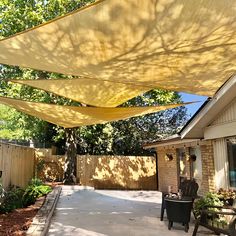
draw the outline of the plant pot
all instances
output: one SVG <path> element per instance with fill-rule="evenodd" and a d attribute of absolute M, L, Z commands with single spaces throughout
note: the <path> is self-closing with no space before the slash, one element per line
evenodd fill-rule
<path fill-rule="evenodd" d="M 224 204 L 226 206 L 233 206 L 234 202 L 234 199 L 233 198 L 230 198 L 226 199 L 220 199 Z"/>

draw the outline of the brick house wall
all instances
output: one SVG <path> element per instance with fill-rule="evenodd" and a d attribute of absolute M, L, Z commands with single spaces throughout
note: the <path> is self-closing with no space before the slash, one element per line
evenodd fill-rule
<path fill-rule="evenodd" d="M 184 143 L 168 146 L 160 146 L 156 148 L 158 159 L 158 181 L 159 191 L 168 191 L 168 186 L 172 186 L 174 192 L 178 191 L 179 181 L 179 174 L 177 158 L 177 149 L 184 147 L 186 154 L 189 154 L 189 147 L 194 147 L 195 143 L 186 143 L 182 142 Z M 201 141 L 197 144 L 200 145 L 202 164 L 202 179 L 200 184 L 199 189 L 198 195 L 204 195 L 207 191 L 216 191 L 215 182 L 215 171 L 213 151 L 213 145 L 211 141 Z M 191 176 L 191 162 L 186 161 L 186 176 L 189 180 Z M 165 160 L 165 153 L 172 154 L 174 160 L 170 161 Z"/>
<path fill-rule="evenodd" d="M 176 192 L 178 189 L 178 181 L 177 176 L 178 170 L 177 165 L 176 150 L 174 149 L 166 149 L 162 147 L 157 149 L 158 163 L 158 181 L 159 191 L 162 191 L 167 192 L 168 188 L 168 186 L 172 186 L 173 187 L 173 191 Z M 173 160 L 171 161 L 166 161 L 165 158 L 166 153 L 174 155 L 173 156 Z"/>
<path fill-rule="evenodd" d="M 202 145 L 201 148 L 202 166 L 202 179 L 201 190 L 201 194 L 203 194 L 210 191 L 214 191 L 216 190 L 215 181 L 215 174 L 214 157 L 213 146 L 212 142 L 209 141 L 206 145 Z"/>

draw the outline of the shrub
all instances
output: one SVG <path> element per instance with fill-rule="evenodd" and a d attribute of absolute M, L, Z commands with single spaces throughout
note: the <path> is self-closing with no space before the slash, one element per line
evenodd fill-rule
<path fill-rule="evenodd" d="M 0 199 L 3 199 L 3 198 L 5 194 L 5 190 L 2 185 L 1 183 L 0 185 Z M 1 204 L 1 200 L 0 201 Z"/>
<path fill-rule="evenodd" d="M 5 194 L 5 190 L 2 185 L 1 183 L 0 186 L 0 208 L 3 203 Z"/>
<path fill-rule="evenodd" d="M 3 213 L 9 212 L 15 209 L 23 207 L 23 202 L 22 202 L 24 191 L 24 190 L 18 187 L 16 187 L 12 186 L 8 191 L 2 190 L 2 195 L 0 207 L 0 212 Z"/>
<path fill-rule="evenodd" d="M 12 186 L 8 191 L 5 191 L 2 186 L 1 184 L 0 187 L 0 213 L 4 213 L 9 212 L 15 209 L 25 207 L 34 203 L 35 203 L 36 199 L 51 192 L 51 187 L 44 185 L 42 181 L 39 179 L 35 178 L 30 181 L 30 182 L 28 186 L 25 190 L 21 189 L 22 188 Z"/>
<path fill-rule="evenodd" d="M 41 179 L 37 178 L 32 178 L 29 184 L 31 186 L 32 185 L 37 186 L 44 185 Z"/>
<path fill-rule="evenodd" d="M 23 205 L 26 206 L 30 205 L 34 203 L 35 203 L 36 199 L 44 195 L 45 195 L 52 191 L 51 187 L 44 185 L 39 185 L 31 184 L 33 185 L 29 185 L 26 189 L 23 196 Z"/>

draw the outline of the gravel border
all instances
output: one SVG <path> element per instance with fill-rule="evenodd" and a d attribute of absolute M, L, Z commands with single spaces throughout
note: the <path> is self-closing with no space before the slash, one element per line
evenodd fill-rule
<path fill-rule="evenodd" d="M 53 213 L 59 199 L 60 194 L 62 189 L 61 186 L 58 186 L 54 187 L 52 192 L 48 194 L 43 205 L 39 210 L 35 217 L 34 216 L 33 221 L 26 233 L 26 235 L 31 236 L 44 236 L 47 234 L 50 224 Z"/>

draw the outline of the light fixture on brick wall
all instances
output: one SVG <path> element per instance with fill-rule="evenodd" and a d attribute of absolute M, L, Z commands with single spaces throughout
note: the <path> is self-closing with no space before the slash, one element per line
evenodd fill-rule
<path fill-rule="evenodd" d="M 186 153 L 185 152 L 184 157 L 187 159 L 185 160 L 189 162 L 190 160 L 190 155 Z"/>
<path fill-rule="evenodd" d="M 191 161 L 192 162 L 196 161 L 196 157 L 197 158 L 195 154 L 190 154 L 192 155 L 186 154 L 186 159 L 189 163 Z"/>
<path fill-rule="evenodd" d="M 168 161 L 172 161 L 173 159 L 173 155 L 168 153 L 166 153 L 165 156 L 165 160 Z"/>

